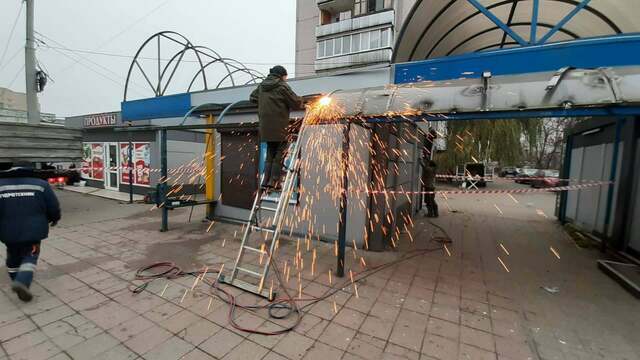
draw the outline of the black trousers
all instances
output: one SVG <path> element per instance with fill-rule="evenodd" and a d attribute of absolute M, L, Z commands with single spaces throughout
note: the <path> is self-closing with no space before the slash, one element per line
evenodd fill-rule
<path fill-rule="evenodd" d="M 435 199 L 435 192 L 434 194 L 435 188 L 431 187 L 426 187 L 426 186 L 423 188 L 425 192 L 430 192 L 432 193 L 425 194 L 425 203 L 426 201 L 427 214 L 433 216 L 438 216 L 438 206 Z"/>
<path fill-rule="evenodd" d="M 28 287 L 30 286 L 33 279 L 40 250 L 40 242 L 33 242 L 35 243 L 21 244 L 6 244 L 7 250 L 6 265 L 10 280 L 19 282 Z"/>
<path fill-rule="evenodd" d="M 269 185 L 274 186 L 279 182 L 282 173 L 283 163 L 287 146 L 286 140 L 281 142 L 266 142 L 267 146 L 265 166 L 264 175 L 263 186 Z"/>

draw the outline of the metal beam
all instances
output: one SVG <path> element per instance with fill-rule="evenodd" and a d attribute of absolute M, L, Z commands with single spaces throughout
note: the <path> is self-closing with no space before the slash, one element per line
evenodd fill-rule
<path fill-rule="evenodd" d="M 530 45 L 523 38 L 516 33 L 489 10 L 485 7 L 477 0 L 466 0 L 499 27 L 522 46 Z"/>
<path fill-rule="evenodd" d="M 547 32 L 547 34 L 542 37 L 538 43 L 539 44 L 544 44 L 548 40 L 560 29 L 574 17 L 578 13 L 583 9 L 589 4 L 591 0 L 584 0 L 579 4 L 567 15 L 553 28 Z"/>
<path fill-rule="evenodd" d="M 613 206 L 614 193 L 616 182 L 616 178 L 618 166 L 619 149 L 622 129 L 625 122 L 625 118 L 619 118 L 616 123 L 614 144 L 611 169 L 609 176 L 609 182 L 607 195 L 606 210 L 604 224 L 604 231 L 601 244 L 601 251 L 604 252 L 607 250 L 607 239 L 608 239 Z"/>
<path fill-rule="evenodd" d="M 539 0 L 533 0 L 532 16 L 531 25 L 530 41 L 529 42 L 531 45 L 536 44 L 537 30 L 538 21 L 539 7 Z"/>

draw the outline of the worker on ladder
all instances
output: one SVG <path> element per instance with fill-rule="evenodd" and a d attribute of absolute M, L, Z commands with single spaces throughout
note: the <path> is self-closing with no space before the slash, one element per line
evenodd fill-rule
<path fill-rule="evenodd" d="M 250 94 L 250 102 L 258 104 L 259 129 L 260 141 L 266 143 L 266 158 L 263 181 L 260 186 L 276 190 L 280 184 L 280 179 L 282 172 L 283 162 L 288 143 L 287 138 L 291 110 L 300 110 L 304 109 L 303 98 L 294 93 L 286 82 L 288 74 L 283 66 L 277 65 L 270 69 L 269 74 L 255 90 Z"/>

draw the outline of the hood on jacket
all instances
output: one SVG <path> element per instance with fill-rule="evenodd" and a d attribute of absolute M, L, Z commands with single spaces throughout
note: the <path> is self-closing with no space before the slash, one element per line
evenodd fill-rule
<path fill-rule="evenodd" d="M 281 84 L 282 80 L 279 76 L 273 74 L 269 74 L 262 82 L 260 85 L 262 91 L 270 91 L 276 88 Z"/>

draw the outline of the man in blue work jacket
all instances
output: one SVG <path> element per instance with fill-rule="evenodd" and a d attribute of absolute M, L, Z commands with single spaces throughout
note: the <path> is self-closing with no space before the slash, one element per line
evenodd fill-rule
<path fill-rule="evenodd" d="M 41 241 L 48 237 L 49 225 L 55 226 L 61 217 L 61 213 L 59 203 L 53 191 L 47 182 L 36 177 L 32 168 L 26 163 L 17 163 L 9 170 L 0 172 L 0 240 L 7 246 L 6 267 L 12 282 L 12 289 L 22 301 L 29 302 L 33 297 L 29 289 L 33 279 L 39 254 Z"/>

